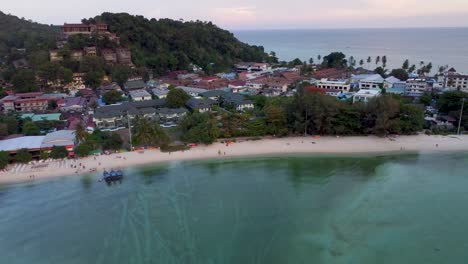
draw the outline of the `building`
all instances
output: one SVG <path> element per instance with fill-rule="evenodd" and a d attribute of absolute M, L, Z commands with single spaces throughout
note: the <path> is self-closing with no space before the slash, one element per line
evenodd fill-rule
<path fill-rule="evenodd" d="M 354 94 L 353 99 L 353 103 L 359 102 L 368 103 L 370 99 L 377 97 L 381 95 L 381 93 L 380 89 L 363 89 Z"/>
<path fill-rule="evenodd" d="M 122 92 L 122 90 L 120 86 L 116 83 L 108 83 L 103 85 L 102 85 L 97 89 L 99 93 L 100 94 L 102 95 L 103 94 L 110 91 L 115 91 Z"/>
<path fill-rule="evenodd" d="M 160 123 L 166 124 L 169 123 L 175 123 L 179 122 L 181 118 L 185 116 L 188 112 L 189 111 L 185 108 L 175 108 L 177 109 L 171 108 L 162 108 L 158 109 L 157 113 L 159 117 Z"/>
<path fill-rule="evenodd" d="M 225 92 L 225 93 L 221 95 L 220 100 L 223 107 L 227 107 L 229 106 L 234 108 L 238 111 L 244 111 L 252 109 L 254 109 L 254 105 L 252 101 L 250 100 L 245 99 L 243 95 L 231 93 L 229 92 Z"/>
<path fill-rule="evenodd" d="M 131 80 L 127 81 L 124 85 L 124 88 L 126 91 L 137 90 L 145 89 L 146 87 L 146 85 L 144 81 L 140 79 L 136 79 L 138 80 Z"/>
<path fill-rule="evenodd" d="M 37 92 L 33 92 L 31 93 L 20 93 L 13 95 L 7 96 L 0 100 L 1 105 L 2 104 L 4 112 L 32 112 L 43 111 L 47 110 L 49 98 L 43 97 L 43 93 Z"/>
<path fill-rule="evenodd" d="M 235 67 L 237 72 L 259 72 L 271 70 L 271 68 L 269 64 L 265 63 L 244 62 L 243 62 L 236 64 Z"/>
<path fill-rule="evenodd" d="M 129 93 L 130 96 L 133 101 L 140 101 L 151 100 L 152 98 L 151 94 L 146 91 L 147 90 L 141 89 L 139 90 L 130 90 Z"/>
<path fill-rule="evenodd" d="M 108 28 L 106 24 L 101 24 L 103 23 L 97 24 L 66 24 L 66 23 L 61 27 L 62 37 L 64 38 L 68 38 L 69 36 L 81 34 L 82 35 L 86 35 L 90 36 L 94 33 L 97 34 L 101 34 L 108 33 Z"/>
<path fill-rule="evenodd" d="M 118 63 L 128 65 L 132 65 L 131 55 L 131 51 L 129 49 L 125 48 L 118 48 L 115 50 L 117 57 L 117 59 Z"/>
<path fill-rule="evenodd" d="M 81 61 L 83 58 L 83 51 L 81 50 L 72 50 L 70 54 L 70 56 L 71 60 L 76 61 Z"/>
<path fill-rule="evenodd" d="M 193 111 L 197 111 L 201 113 L 207 112 L 211 112 L 212 108 L 212 106 L 216 105 L 216 101 L 207 98 L 205 99 L 190 98 L 186 103 L 186 106 Z"/>
<path fill-rule="evenodd" d="M 151 90 L 154 96 L 155 96 L 160 99 L 166 98 L 169 91 L 167 88 L 155 88 Z"/>
<path fill-rule="evenodd" d="M 451 71 L 447 72 L 445 76 L 445 87 L 460 90 L 466 92 L 468 92 L 468 75 L 457 73 L 452 67 Z"/>
<path fill-rule="evenodd" d="M 61 121 L 61 113 L 40 114 L 39 114 L 27 113 L 21 115 L 21 119 L 25 119 L 29 118 L 30 119 L 34 122 L 45 121 Z"/>
<path fill-rule="evenodd" d="M 352 75 L 351 79 L 351 83 L 357 83 L 360 90 L 361 89 L 375 89 L 382 88 L 384 84 L 384 79 L 381 75 L 377 74 L 362 74 L 360 75 Z"/>
<path fill-rule="evenodd" d="M 202 95 L 201 94 L 206 92 L 209 90 L 205 89 L 192 87 L 182 86 L 177 86 L 176 89 L 180 89 L 184 91 L 189 95 L 193 97 L 197 97 Z"/>
<path fill-rule="evenodd" d="M 14 159 L 14 155 L 21 149 L 27 149 L 29 153 L 31 153 L 33 157 L 39 157 L 42 144 L 45 136 L 23 136 L 25 137 L 20 137 L 9 139 L 4 140 L 0 140 L 0 151 L 4 151 L 9 153 Z"/>
<path fill-rule="evenodd" d="M 427 83 L 426 80 L 422 79 L 408 79 L 406 83 L 406 87 L 405 94 L 406 96 L 415 97 L 419 97 L 423 95 L 426 92 L 430 91 L 430 88 Z"/>
<path fill-rule="evenodd" d="M 63 56 L 60 54 L 59 50 L 49 50 L 49 57 L 51 62 L 58 62 L 63 60 Z"/>
<path fill-rule="evenodd" d="M 111 105 L 99 107 L 96 109 L 93 117 L 93 121 L 95 122 L 97 128 L 104 130 L 112 130 L 119 129 L 123 128 L 127 126 L 127 116 L 130 117 L 130 120 L 138 116 L 153 119 L 153 120 L 157 118 L 158 109 L 163 108 L 165 104 L 165 100 L 161 99 L 151 100 L 135 102 L 125 102 L 121 104 L 117 105 Z"/>
<path fill-rule="evenodd" d="M 101 52 L 101 54 L 104 59 L 106 63 L 111 64 L 116 64 L 118 62 L 117 58 L 117 54 L 111 49 L 102 49 Z"/>
<path fill-rule="evenodd" d="M 351 86 L 347 81 L 341 80 L 334 80 L 322 79 L 316 83 L 316 87 L 321 89 L 328 90 L 333 90 L 339 93 L 340 92 L 349 92 L 351 87 Z"/>
<path fill-rule="evenodd" d="M 92 47 L 86 47 L 84 48 L 84 52 L 86 56 L 97 56 L 97 48 L 94 46 L 90 46 Z"/>
<path fill-rule="evenodd" d="M 59 108 L 61 112 L 82 112 L 86 110 L 87 104 L 87 100 L 83 97 L 80 96 L 76 97 L 70 97 L 62 99 L 56 102 Z"/>
<path fill-rule="evenodd" d="M 76 141 L 75 131 L 73 130 L 59 130 L 61 131 L 57 131 L 49 133 L 44 137 L 42 142 L 41 145 L 41 150 L 51 150 L 54 146 L 61 147 L 65 147 L 69 152 L 73 151 L 74 147 L 75 147 Z"/>

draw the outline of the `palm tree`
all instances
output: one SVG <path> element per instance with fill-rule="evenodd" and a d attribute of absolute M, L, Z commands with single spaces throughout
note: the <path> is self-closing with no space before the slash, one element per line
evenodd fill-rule
<path fill-rule="evenodd" d="M 386 68 L 387 60 L 387 58 L 385 54 L 382 58 L 383 69 L 384 68 Z"/>
<path fill-rule="evenodd" d="M 377 56 L 375 61 L 376 65 L 378 65 L 380 61 L 380 56 Z"/>
<path fill-rule="evenodd" d="M 76 139 L 77 143 L 81 143 L 81 142 L 85 141 L 86 138 L 88 134 L 85 129 L 82 123 L 83 122 L 79 122 L 76 126 L 75 131 L 75 141 Z"/>
<path fill-rule="evenodd" d="M 312 58 L 309 59 L 309 64 L 313 64 L 314 63 L 314 59 Z"/>
<path fill-rule="evenodd" d="M 362 67 L 364 65 L 364 61 L 362 58 L 359 62 L 359 65 Z"/>
<path fill-rule="evenodd" d="M 137 145 L 148 146 L 163 146 L 169 144 L 169 138 L 165 131 L 155 122 L 147 118 L 136 118 L 134 122 L 133 131 L 133 137 L 134 141 Z"/>
<path fill-rule="evenodd" d="M 367 61 L 368 67 L 369 67 L 372 60 L 371 56 L 370 55 L 367 59 Z"/>
<path fill-rule="evenodd" d="M 320 62 L 322 57 L 320 56 L 322 55 L 318 55 L 317 57 L 319 63 Z"/>

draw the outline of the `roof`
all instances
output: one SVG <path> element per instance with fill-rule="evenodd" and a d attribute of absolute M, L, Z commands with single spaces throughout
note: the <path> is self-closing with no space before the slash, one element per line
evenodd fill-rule
<path fill-rule="evenodd" d="M 183 86 L 177 86 L 176 89 L 180 89 L 186 91 L 184 92 L 191 93 L 199 94 L 209 91 L 205 89 L 191 87 Z"/>
<path fill-rule="evenodd" d="M 144 81 L 142 80 L 134 80 L 132 81 L 127 81 L 124 85 L 125 89 L 131 90 L 136 89 L 141 89 L 146 87 L 146 85 Z"/>
<path fill-rule="evenodd" d="M 60 107 L 65 108 L 66 108 L 78 105 L 79 106 L 84 107 L 86 104 L 86 99 L 82 97 L 70 97 L 62 100 L 60 101 L 63 101 L 63 105 Z"/>
<path fill-rule="evenodd" d="M 42 143 L 45 136 L 23 136 L 25 137 L 20 137 L 11 139 L 3 140 L 0 141 L 0 151 L 6 151 L 10 152 L 19 150 L 24 148 L 29 149 L 40 149 Z"/>
<path fill-rule="evenodd" d="M 61 130 L 55 132 L 49 133 L 45 136 L 42 142 L 41 147 L 42 148 L 49 148 L 55 146 L 67 146 L 74 145 L 75 143 L 75 131 L 73 130 Z"/>
<path fill-rule="evenodd" d="M 157 99 L 155 100 L 149 100 L 134 102 L 125 102 L 121 104 L 115 105 L 111 105 L 99 107 L 95 110 L 94 117 L 99 119 L 100 118 L 110 118 L 124 115 L 128 112 L 131 115 L 147 114 L 151 112 L 156 114 L 157 109 L 162 108 L 165 104 L 165 99 Z"/>
<path fill-rule="evenodd" d="M 216 104 L 217 103 L 213 100 L 209 99 L 202 99 L 190 98 L 186 103 L 187 106 L 192 109 L 197 109 L 210 108 L 211 106 Z"/>
<path fill-rule="evenodd" d="M 163 96 L 168 94 L 169 90 L 167 89 L 154 88 L 153 90 L 152 88 L 152 93 L 155 95 L 159 97 L 159 96 Z"/>
<path fill-rule="evenodd" d="M 362 89 L 358 91 L 355 95 L 360 96 L 364 95 L 375 96 L 380 94 L 381 92 L 380 90 L 376 89 Z"/>
<path fill-rule="evenodd" d="M 226 92 L 222 90 L 212 90 L 205 92 L 201 94 L 201 96 L 209 98 L 214 97 L 219 97 L 225 94 Z"/>
<path fill-rule="evenodd" d="M 147 91 L 143 89 L 138 89 L 140 90 L 133 90 L 129 91 L 130 96 L 133 97 L 151 97 L 151 94 L 147 92 Z"/>
<path fill-rule="evenodd" d="M 158 110 L 158 113 L 163 114 L 169 115 L 174 114 L 181 114 L 186 113 L 189 111 L 185 108 L 162 108 Z"/>
<path fill-rule="evenodd" d="M 47 120 L 48 121 L 60 121 L 61 113 L 42 114 L 35 114 L 32 113 L 28 114 L 22 114 L 21 117 L 23 119 L 29 118 L 34 122 Z"/>
<path fill-rule="evenodd" d="M 231 93 L 224 93 L 222 96 L 222 100 L 227 103 L 229 104 L 233 104 L 237 106 L 242 105 L 248 104 L 252 104 L 254 103 L 250 100 L 245 99 L 245 98 L 243 95 Z"/>
<path fill-rule="evenodd" d="M 401 82 L 401 80 L 393 76 L 389 76 L 391 77 L 388 77 L 384 80 L 387 82 L 393 84 L 399 82 Z"/>

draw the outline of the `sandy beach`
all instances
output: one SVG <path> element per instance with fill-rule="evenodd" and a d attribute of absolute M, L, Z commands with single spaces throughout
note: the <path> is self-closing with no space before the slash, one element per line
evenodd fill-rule
<path fill-rule="evenodd" d="M 468 136 L 435 136 L 419 135 L 417 136 L 404 136 L 389 138 L 381 138 L 372 136 L 366 137 L 301 137 L 275 138 L 252 141 L 239 141 L 228 146 L 222 143 L 216 143 L 208 146 L 200 145 L 183 152 L 163 153 L 158 150 L 149 150 L 121 153 L 109 155 L 91 156 L 86 158 L 74 160 L 60 160 L 45 162 L 40 162 L 36 164 L 14 164 L 9 166 L 6 171 L 0 172 L 0 184 L 38 180 L 56 177 L 88 174 L 93 168 L 99 173 L 107 169 L 165 162 L 210 159 L 222 159 L 247 156 L 261 156 L 295 154 L 345 154 L 400 153 L 427 153 L 468 151 Z"/>

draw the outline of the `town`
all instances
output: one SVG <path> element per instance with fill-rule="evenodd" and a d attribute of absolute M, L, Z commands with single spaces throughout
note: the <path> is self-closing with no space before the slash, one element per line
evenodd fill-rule
<path fill-rule="evenodd" d="M 215 73 L 192 63 L 187 70 L 168 70 L 162 73 L 156 73 L 148 68 L 136 66 L 133 62 L 135 55 L 129 47 L 123 46 L 119 35 L 110 32 L 107 24 L 101 23 L 63 24 L 57 37 L 56 48 L 48 50 L 46 66 L 35 72 L 31 71 L 31 57 L 25 56 L 27 49 L 18 49 L 2 62 L 2 70 L 8 74 L 1 75 L 0 168 L 5 169 L 9 163 L 31 163 L 40 160 L 84 157 L 92 154 L 157 147 L 167 151 L 183 150 L 200 143 L 209 144 L 218 139 L 233 139 L 237 137 L 283 136 L 289 134 L 347 135 L 372 134 L 383 136 L 390 134 L 415 134 L 425 129 L 427 133 L 462 133 L 468 125 L 468 114 L 463 112 L 464 100 L 468 94 L 468 76 L 444 65 L 434 74 L 431 63 L 418 62 L 418 67 L 406 61 L 400 69 L 386 70 L 387 57 L 367 58 L 367 65 L 375 65 L 375 71 L 364 68 L 364 59 L 347 58 L 343 53 L 337 52 L 303 61 L 297 59 L 290 62 L 254 62 L 240 61 L 233 64 L 231 70 Z M 377 128 L 379 114 L 390 110 L 386 121 L 397 118 L 400 123 Z M 358 125 L 346 127 L 339 123 L 338 118 L 350 120 L 353 113 L 358 116 Z M 371 125 L 363 125 L 364 114 L 370 114 L 377 110 Z M 395 101 L 399 106 L 392 110 Z"/>

